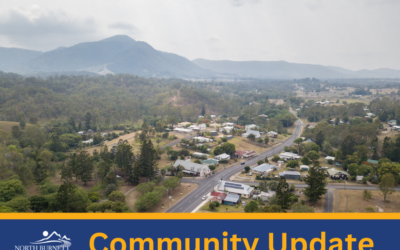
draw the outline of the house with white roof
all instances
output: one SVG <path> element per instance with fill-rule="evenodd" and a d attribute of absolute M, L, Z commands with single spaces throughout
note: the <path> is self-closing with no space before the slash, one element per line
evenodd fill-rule
<path fill-rule="evenodd" d="M 236 124 L 232 123 L 223 123 L 222 126 L 225 127 L 223 126 L 228 126 L 232 127 Z"/>
<path fill-rule="evenodd" d="M 281 158 L 285 160 L 297 160 L 302 159 L 300 158 L 302 157 L 297 154 L 289 152 L 285 152 L 283 153 L 282 153 L 278 156 Z"/>
<path fill-rule="evenodd" d="M 328 163 L 329 160 L 332 160 L 334 162 L 335 161 L 335 157 L 331 156 L 327 156 L 326 158 L 325 156 L 325 163 Z"/>
<path fill-rule="evenodd" d="M 278 136 L 278 133 L 273 131 L 270 131 L 266 134 L 270 137 L 275 138 Z"/>
<path fill-rule="evenodd" d="M 93 143 L 93 139 L 90 139 L 86 141 L 82 141 L 83 144 L 88 144 Z"/>
<path fill-rule="evenodd" d="M 261 136 L 259 131 L 253 130 L 247 130 L 246 133 L 244 133 L 243 132 L 242 137 L 248 138 L 247 137 L 251 134 L 255 135 L 255 138 L 260 138 Z"/>
<path fill-rule="evenodd" d="M 174 131 L 180 133 L 190 133 L 194 131 L 192 129 L 182 128 L 176 127 L 178 128 L 174 128 Z"/>
<path fill-rule="evenodd" d="M 272 172 L 277 168 L 275 167 L 277 166 L 273 165 L 267 163 L 263 163 L 265 164 L 262 164 L 258 166 L 253 168 L 252 170 L 253 172 L 262 174 L 267 175 Z"/>
<path fill-rule="evenodd" d="M 257 127 L 257 125 L 253 124 L 249 124 L 251 125 L 246 125 L 245 128 L 246 131 L 256 129 Z"/>
<path fill-rule="evenodd" d="M 252 196 L 254 189 L 254 188 L 244 184 L 232 182 L 224 181 L 225 180 L 220 180 L 218 184 L 217 189 L 219 191 L 225 192 L 226 190 L 228 193 L 229 194 L 237 194 L 244 198 L 249 198 Z"/>
<path fill-rule="evenodd" d="M 218 161 L 225 160 L 229 160 L 230 159 L 230 155 L 229 155 L 225 153 L 215 156 L 215 159 L 220 160 Z"/>
<path fill-rule="evenodd" d="M 213 140 L 209 138 L 203 137 L 193 137 L 192 140 L 200 143 L 205 143 L 212 142 Z"/>
<path fill-rule="evenodd" d="M 209 175 L 211 172 L 207 164 L 199 164 L 188 161 L 182 160 L 178 160 L 172 165 L 175 167 L 179 166 L 179 165 L 185 168 L 182 172 L 188 174 L 196 176 L 203 177 Z"/>

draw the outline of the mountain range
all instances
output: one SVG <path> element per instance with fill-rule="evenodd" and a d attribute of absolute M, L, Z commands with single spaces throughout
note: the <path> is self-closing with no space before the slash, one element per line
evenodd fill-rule
<path fill-rule="evenodd" d="M 53 73 L 80 74 L 78 72 L 103 75 L 108 74 L 127 73 L 147 77 L 170 77 L 193 78 L 234 78 L 241 77 L 290 79 L 297 78 L 314 77 L 323 79 L 336 78 L 400 78 L 400 70 L 385 69 L 353 71 L 339 67 L 294 63 L 282 61 L 216 61 L 201 59 L 191 61 L 181 56 L 171 53 L 163 52 L 155 49 L 146 42 L 137 41 L 125 35 L 117 35 L 100 41 L 80 43 L 70 47 L 60 47 L 52 51 L 44 52 L 22 49 L 0 47 L 0 71 L 13 72 L 28 75 L 49 75 Z"/>

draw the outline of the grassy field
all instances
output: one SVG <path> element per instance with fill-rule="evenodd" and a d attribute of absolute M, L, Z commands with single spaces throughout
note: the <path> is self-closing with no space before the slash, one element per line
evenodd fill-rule
<path fill-rule="evenodd" d="M 386 203 L 383 199 L 383 195 L 378 191 L 372 191 L 372 199 L 368 200 L 364 200 L 362 196 L 363 191 L 359 190 L 336 190 L 335 193 L 334 212 L 351 212 L 367 212 L 366 208 L 369 207 L 374 209 L 374 211 L 377 211 L 377 206 L 384 210 L 382 212 L 400 212 L 400 192 L 395 192 L 387 197 Z"/>
<path fill-rule="evenodd" d="M 12 130 L 12 126 L 19 126 L 19 122 L 2 121 L 0 121 L 0 130 L 3 130 L 7 132 L 11 132 Z M 31 126 L 32 126 L 32 124 L 28 124 L 27 122 L 26 127 Z"/>
<path fill-rule="evenodd" d="M 234 138 L 228 141 L 229 142 L 235 145 L 236 150 L 253 150 L 259 153 L 265 152 L 266 151 L 270 149 L 271 148 L 264 148 L 250 143 L 247 138 L 239 137 L 234 137 Z M 271 144 L 270 142 L 269 144 Z"/>

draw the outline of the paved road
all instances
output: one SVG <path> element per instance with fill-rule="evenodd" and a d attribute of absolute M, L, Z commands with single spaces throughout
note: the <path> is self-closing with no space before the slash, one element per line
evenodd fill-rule
<path fill-rule="evenodd" d="M 204 196 L 213 190 L 213 187 L 217 184 L 219 180 L 224 179 L 228 180 L 229 177 L 243 169 L 244 166 L 239 163 L 225 170 L 210 177 L 201 180 L 197 180 L 193 181 L 199 186 L 197 188 L 173 206 L 166 212 L 184 212 L 188 213 L 192 211 L 202 202 L 201 197 Z M 290 138 L 280 145 L 253 158 L 249 160 L 246 160 L 246 165 L 250 166 L 251 165 L 256 164 L 258 160 L 263 160 L 267 157 L 270 157 L 284 149 L 284 146 L 289 146 L 293 145 L 293 141 L 297 138 L 302 126 L 301 122 L 298 120 L 296 123 L 296 129 L 294 133 Z M 188 178 L 184 178 L 181 182 L 187 182 L 191 183 L 192 179 Z"/>
<path fill-rule="evenodd" d="M 332 189 L 328 189 L 328 191 L 325 195 L 324 212 L 329 212 L 329 213 L 333 212 L 333 208 L 334 194 Z"/>
<path fill-rule="evenodd" d="M 161 147 L 163 149 L 164 149 L 168 146 L 172 146 L 171 147 L 179 143 L 182 139 L 178 139 L 174 141 Z M 188 140 L 198 135 L 196 134 L 192 134 L 194 135 L 189 135 L 185 136 L 185 138 L 184 139 Z"/>

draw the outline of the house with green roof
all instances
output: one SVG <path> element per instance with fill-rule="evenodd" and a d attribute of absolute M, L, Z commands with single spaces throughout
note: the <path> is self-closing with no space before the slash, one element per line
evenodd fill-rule
<path fill-rule="evenodd" d="M 219 161 L 215 159 L 209 158 L 206 160 L 202 160 L 201 163 L 204 164 L 217 166 L 219 165 Z"/>

